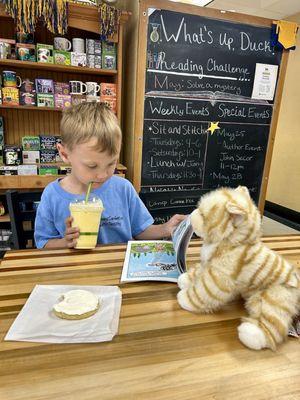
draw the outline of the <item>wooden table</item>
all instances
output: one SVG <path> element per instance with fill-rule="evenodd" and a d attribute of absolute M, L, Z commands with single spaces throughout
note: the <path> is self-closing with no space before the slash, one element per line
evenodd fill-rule
<path fill-rule="evenodd" d="M 176 301 L 177 288 L 175 284 L 153 282 L 118 284 L 125 252 L 125 245 L 104 246 L 91 252 L 63 250 L 55 251 L 24 250 L 8 252 L 0 267 L 0 400 L 25 400 L 48 399 L 55 400 L 130 399 L 138 400 L 213 399 L 217 400 L 272 399 L 293 400 L 300 399 L 300 340 L 292 338 L 282 345 L 276 353 L 266 350 L 257 352 L 247 349 L 238 341 L 236 329 L 244 312 L 242 304 L 238 302 L 227 306 L 224 311 L 210 315 L 195 315 L 180 309 Z M 111 342 L 90 344 L 64 344 L 60 345 L 22 342 L 6 342 L 3 338 L 36 284 L 119 285 L 123 295 L 119 332 Z M 263 238 L 266 244 L 300 267 L 300 235 Z M 188 252 L 188 261 L 190 266 L 198 260 L 200 241 L 193 241 Z"/>

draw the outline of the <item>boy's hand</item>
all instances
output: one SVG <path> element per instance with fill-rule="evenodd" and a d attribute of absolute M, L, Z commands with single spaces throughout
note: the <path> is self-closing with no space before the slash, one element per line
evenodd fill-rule
<path fill-rule="evenodd" d="M 170 237 L 172 234 L 174 230 L 178 225 L 178 224 L 186 218 L 186 215 L 176 214 L 170 218 L 164 225 L 165 235 L 166 237 Z"/>
<path fill-rule="evenodd" d="M 73 248 L 76 246 L 78 237 L 79 237 L 79 228 L 75 227 L 72 227 L 73 218 L 71 217 L 67 217 L 65 221 L 66 229 L 64 238 L 66 242 L 66 246 L 69 248 Z"/>

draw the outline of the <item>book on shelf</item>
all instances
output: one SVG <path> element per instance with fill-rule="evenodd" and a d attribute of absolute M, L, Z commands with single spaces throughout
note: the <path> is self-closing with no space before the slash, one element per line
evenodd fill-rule
<path fill-rule="evenodd" d="M 128 241 L 127 248 L 121 278 L 121 282 L 152 281 L 162 281 L 177 282 L 179 275 L 186 271 L 186 253 L 193 231 L 190 220 L 190 215 L 181 222 L 174 231 L 172 237 L 172 241 L 160 240 L 146 240 Z"/>

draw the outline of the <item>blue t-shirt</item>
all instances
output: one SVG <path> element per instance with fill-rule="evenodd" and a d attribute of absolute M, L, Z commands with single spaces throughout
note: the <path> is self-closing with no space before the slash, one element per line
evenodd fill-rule
<path fill-rule="evenodd" d="M 97 243 L 122 243 L 132 239 L 142 232 L 154 222 L 152 217 L 143 203 L 140 199 L 131 183 L 125 179 L 117 176 L 113 176 L 99 188 L 92 191 L 92 194 L 96 195 L 102 200 L 104 208 L 102 215 L 100 228 Z M 42 194 L 41 201 L 38 207 L 35 222 L 35 231 L 34 235 L 37 248 L 43 248 L 47 241 L 51 239 L 55 239 L 64 237 L 65 231 L 65 219 L 70 216 L 69 203 L 77 199 L 84 199 L 84 195 L 75 195 L 66 191 L 61 187 L 58 179 L 47 186 Z"/>

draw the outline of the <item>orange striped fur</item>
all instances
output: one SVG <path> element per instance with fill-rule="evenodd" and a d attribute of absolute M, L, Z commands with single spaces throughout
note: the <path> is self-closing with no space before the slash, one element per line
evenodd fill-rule
<path fill-rule="evenodd" d="M 261 242 L 261 216 L 245 187 L 239 187 L 235 189 L 222 188 L 207 194 L 201 198 L 197 208 L 192 214 L 191 220 L 195 233 L 202 238 L 204 242 L 201 252 L 201 261 L 198 267 L 179 276 L 178 284 L 181 290 L 178 294 L 178 301 L 181 307 L 189 311 L 204 313 L 213 312 L 240 295 L 245 299 L 245 304 L 248 314 L 238 328 L 240 340 L 248 347 L 253 349 L 270 348 L 275 351 L 277 345 L 286 338 L 291 321 L 300 309 L 300 280 L 296 268 Z"/>

